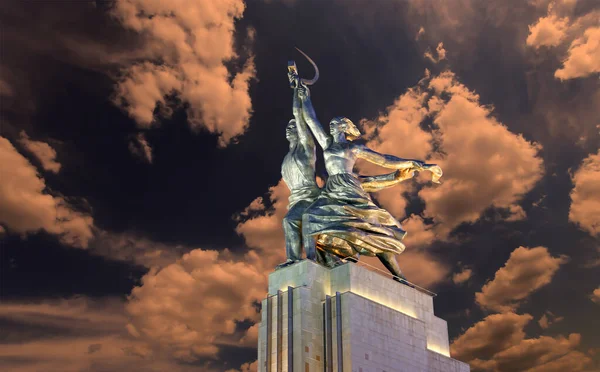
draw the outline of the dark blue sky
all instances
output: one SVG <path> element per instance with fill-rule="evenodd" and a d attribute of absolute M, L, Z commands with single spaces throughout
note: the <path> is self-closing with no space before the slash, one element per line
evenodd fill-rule
<path fill-rule="evenodd" d="M 598 164 L 582 168 L 582 162 L 599 151 L 600 96 L 598 70 L 561 80 L 553 75 L 566 64 L 572 42 L 597 29 L 598 2 L 582 0 L 549 8 L 545 1 L 349 1 L 250 1 L 235 23 L 232 49 L 238 57 L 217 63 L 229 70 L 228 85 L 251 59 L 256 71 L 243 95 L 252 101 L 247 127 L 227 146 L 219 146 L 219 135 L 208 125 L 206 99 L 190 99 L 185 93 L 195 76 L 182 78 L 187 87 L 171 91 L 155 109 L 152 127 L 143 127 L 124 107 L 116 103 L 118 88 L 135 66 L 145 63 L 176 69 L 184 59 L 170 43 L 155 49 L 156 34 L 135 30 L 119 17 L 119 3 L 62 1 L 8 3 L 1 5 L 0 81 L 2 85 L 0 135 L 11 143 L 2 150 L 25 158 L 45 181 L 44 193 L 68 204 L 70 209 L 94 218 L 87 249 L 75 247 L 46 225 L 24 231 L 21 217 L 33 219 L 10 202 L 12 166 L 4 164 L 2 178 L 0 254 L 0 322 L 7 325 L 0 339 L 0 364 L 22 371 L 67 363 L 68 358 L 54 358 L 43 353 L 27 362 L 13 347 L 37 342 L 62 350 L 51 339 L 84 343 L 99 339 L 107 358 L 112 357 L 104 334 L 85 326 L 56 326 L 56 317 L 89 317 L 91 323 L 108 321 L 97 314 L 110 314 L 110 328 L 126 345 L 111 370 L 122 370 L 140 355 L 148 361 L 146 343 L 161 367 L 226 370 L 254 360 L 253 344 L 242 339 L 257 319 L 252 303 L 261 296 L 224 293 L 223 301 L 234 307 L 253 309 L 230 313 L 236 329 L 204 328 L 201 320 L 176 317 L 190 330 L 216 338 L 209 342 L 199 335 L 191 345 L 175 346 L 177 338 L 167 332 L 161 336 L 173 342 L 158 343 L 147 333 L 135 338 L 126 324 L 152 329 L 154 321 L 143 318 L 131 290 L 140 288 L 137 299 L 161 298 L 149 288 L 150 279 L 168 288 L 167 267 L 192 267 L 177 260 L 190 251 L 220 252 L 213 266 L 197 268 L 210 276 L 215 268 L 244 271 L 231 263 L 240 261 L 259 274 L 239 277 L 262 293 L 269 267 L 254 265 L 248 255 L 255 252 L 275 260 L 284 253 L 277 239 L 281 210 L 280 162 L 288 149 L 283 130 L 291 115 L 291 93 L 285 76 L 288 59 L 295 59 L 302 74 L 312 75 L 311 67 L 293 48 L 300 47 L 318 63 L 322 75 L 311 94 L 321 122 L 340 115 L 375 122 L 381 134 L 399 98 L 413 88 L 448 105 L 461 94 L 447 89 L 439 94 L 421 80 L 427 68 L 432 79 L 452 71 L 453 86 L 480 95 L 473 105 L 489 111 L 488 119 L 505 125 L 498 145 L 500 157 L 521 159 L 510 169 L 467 151 L 456 156 L 490 168 L 473 169 L 476 195 L 483 195 L 493 174 L 504 172 L 517 192 L 502 190 L 481 201 L 467 192 L 438 203 L 420 193 L 423 183 L 396 196 L 407 200 L 402 219 L 411 215 L 425 217 L 424 230 L 436 232 L 426 243 L 414 243 L 414 255 L 398 261 L 410 273 L 419 271 L 417 258 L 436 263 L 434 279 L 419 279 L 438 293 L 436 314 L 448 321 L 451 339 L 477 338 L 490 347 L 471 351 L 458 341 L 455 350 L 465 361 L 488 360 L 488 371 L 553 370 L 547 363 L 578 359 L 577 372 L 600 369 L 600 332 L 592 325 L 600 307 L 592 294 L 598 286 L 600 244 L 594 204 L 600 201 L 599 191 L 586 188 L 598 175 Z M 514 361 L 493 346 L 503 337 L 489 320 L 491 316 L 532 315 L 521 338 L 508 345 L 518 349 L 528 342 L 538 344 L 540 352 Z M 435 159 L 453 159 L 450 137 L 458 124 L 438 122 L 430 101 L 423 104 L 431 113 L 414 127 L 434 135 L 435 148 L 426 155 Z M 207 301 L 172 300 L 187 310 L 207 313 L 211 321 L 220 322 L 218 294 L 210 289 L 201 293 Z M 51 173 L 28 147 L 21 132 L 54 148 L 61 171 Z M 562 38 L 554 34 L 528 43 L 532 28 L 542 17 L 556 21 L 568 17 Z M 200 30 L 218 31 L 200 19 L 232 20 L 225 10 L 188 5 L 201 10 L 195 28 L 183 28 L 189 37 L 200 37 Z M 583 217 L 571 215 L 572 194 L 578 168 L 590 173 L 579 189 L 589 209 Z M 454 203 L 456 210 L 483 203 L 471 220 L 444 211 L 445 221 L 427 213 Z M 524 182 L 518 166 L 540 158 L 539 176 L 522 189 L 514 185 Z M 526 159 L 505 143 L 521 136 L 539 150 Z M 73 370 L 102 370 L 104 361 L 76 357 Z M 131 151 L 141 133 L 152 152 L 151 162 Z M 218 48 L 207 43 L 193 50 L 197 66 L 208 64 L 202 55 Z M 530 261 L 513 252 L 519 247 L 546 249 Z M 411 138 L 389 144 L 400 155 L 415 142 Z M 483 125 L 464 126 L 465 137 L 487 130 Z M 524 214 L 514 222 L 507 205 L 520 207 Z M 487 306 L 475 300 L 475 293 L 489 293 Z M 172 315 L 167 310 L 156 316 L 168 325 Z M 148 3 L 133 1 L 134 6 L 151 14 Z M 178 23 L 184 11 L 174 6 L 172 16 Z M 581 341 L 561 342 L 569 334 L 578 334 Z M 20 305 L 29 316 L 18 316 L 12 305 Z M 555 323 L 545 327 L 537 323 L 544 316 Z M 481 289 L 490 281 L 496 285 L 493 293 Z M 461 178 L 450 172 L 447 187 Z M 467 272 L 465 281 L 453 280 L 453 275 Z M 199 116 L 200 124 L 190 125 L 192 113 Z M 434 50 L 442 41 L 445 58 Z M 493 300 L 513 308 L 499 310 Z M 426 51 L 432 52 L 436 62 L 424 57 Z M 141 91 L 150 92 L 152 88 L 141 83 Z M 371 138 L 371 146 L 386 138 Z M 503 266 L 507 276 L 495 276 Z M 511 196 L 505 204 L 499 195 Z"/>

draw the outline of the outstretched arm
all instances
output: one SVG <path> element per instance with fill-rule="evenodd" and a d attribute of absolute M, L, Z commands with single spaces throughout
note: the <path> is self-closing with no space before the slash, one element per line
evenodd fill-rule
<path fill-rule="evenodd" d="M 317 118 L 310 97 L 310 92 L 307 86 L 301 83 L 298 86 L 298 96 L 301 100 L 302 112 L 304 118 L 308 126 L 317 140 L 319 144 L 324 150 L 328 148 L 332 141 L 331 137 L 327 135 L 318 119 Z"/>
<path fill-rule="evenodd" d="M 439 180 L 443 174 L 441 168 L 434 164 L 427 164 L 422 161 L 411 159 L 404 159 L 391 155 L 387 155 L 376 152 L 363 145 L 357 145 L 352 148 L 356 156 L 383 167 L 402 170 L 421 171 L 428 170 L 432 172 L 432 181 L 435 183 L 440 183 Z"/>
<path fill-rule="evenodd" d="M 404 159 L 391 155 L 387 155 L 376 152 L 363 145 L 357 145 L 352 148 L 357 157 L 386 168 L 397 169 L 405 169 L 414 168 L 414 170 L 420 170 L 426 164 L 422 161 L 411 159 Z"/>
<path fill-rule="evenodd" d="M 405 169 L 401 170 L 397 170 L 394 172 L 382 175 L 370 176 L 358 176 L 362 187 L 365 191 L 370 192 L 374 192 L 379 191 L 383 189 L 391 187 L 414 176 L 414 171 L 410 169 Z"/>

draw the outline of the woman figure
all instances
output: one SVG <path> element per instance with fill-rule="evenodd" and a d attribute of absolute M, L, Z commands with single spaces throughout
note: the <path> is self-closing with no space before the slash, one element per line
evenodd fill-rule
<path fill-rule="evenodd" d="M 356 144 L 351 141 L 360 137 L 360 132 L 348 118 L 338 117 L 331 120 L 329 135 L 325 133 L 316 116 L 310 97 L 310 93 L 307 87 L 301 83 L 298 89 L 298 95 L 302 102 L 302 111 L 306 122 L 323 150 L 326 170 L 329 176 L 327 182 L 320 195 L 312 205 L 304 211 L 302 228 L 305 251 L 313 256 L 316 248 L 344 257 L 353 256 L 357 254 L 378 257 L 384 266 L 400 281 L 404 278 L 394 255 L 404 252 L 405 246 L 401 241 L 406 234 L 399 223 L 390 213 L 374 204 L 369 195 L 361 185 L 361 181 L 357 175 L 352 172 L 357 159 L 361 158 L 386 168 L 396 169 L 401 177 L 391 183 L 412 177 L 415 171 L 430 170 L 433 174 L 432 180 L 437 183 L 443 172 L 437 165 L 425 163 L 419 160 L 403 159 L 390 155 L 380 154 L 360 144 Z"/>

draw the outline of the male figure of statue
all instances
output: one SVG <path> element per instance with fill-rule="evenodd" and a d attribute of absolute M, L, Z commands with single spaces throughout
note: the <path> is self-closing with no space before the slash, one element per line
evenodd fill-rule
<path fill-rule="evenodd" d="M 291 84 L 294 88 L 293 101 L 293 111 L 294 119 L 290 120 L 286 128 L 286 137 L 289 142 L 289 151 L 283 161 L 281 171 L 282 177 L 291 192 L 289 199 L 288 211 L 283 221 L 283 226 L 285 238 L 287 260 L 276 267 L 279 268 L 287 266 L 301 260 L 303 242 L 302 241 L 302 217 L 304 212 L 315 200 L 320 194 L 320 189 L 316 183 L 315 164 L 316 160 L 315 143 L 302 114 L 301 103 L 298 97 L 298 76 L 291 71 L 288 75 Z M 340 260 L 328 253 L 312 249 L 306 252 L 307 259 L 316 260 L 328 266 L 333 266 Z"/>

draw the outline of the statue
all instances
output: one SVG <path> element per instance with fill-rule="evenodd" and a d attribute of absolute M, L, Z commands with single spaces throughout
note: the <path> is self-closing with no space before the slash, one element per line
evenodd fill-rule
<path fill-rule="evenodd" d="M 319 72 L 315 64 L 315 78 L 308 80 L 299 78 L 295 64 L 291 61 L 288 67 L 288 75 L 290 86 L 294 89 L 293 102 L 293 113 L 294 119 L 289 120 L 286 130 L 286 137 L 289 142 L 289 151 L 282 163 L 281 173 L 284 181 L 290 190 L 288 210 L 283 222 L 286 250 L 286 261 L 278 265 L 277 269 L 290 265 L 301 260 L 303 243 L 302 228 L 302 219 L 305 211 L 316 199 L 320 195 L 321 191 L 316 182 L 315 165 L 316 160 L 315 143 L 302 113 L 301 103 L 298 94 L 298 88 L 302 83 L 304 86 L 313 84 L 318 80 Z M 398 182 L 399 172 L 382 176 L 364 177 L 365 186 L 374 189 L 379 189 Z M 338 257 L 325 250 L 312 250 L 306 252 L 307 258 L 318 262 L 327 266 L 332 267 L 341 262 Z"/>
<path fill-rule="evenodd" d="M 362 135 L 349 118 L 337 117 L 330 121 L 330 134 L 326 134 L 316 116 L 310 97 L 310 91 L 305 81 L 296 79 L 295 86 L 295 96 L 299 98 L 301 110 L 299 114 L 308 125 L 312 133 L 323 150 L 326 170 L 329 175 L 325 186 L 310 206 L 303 208 L 302 225 L 302 239 L 307 258 L 315 257 L 317 249 L 341 257 L 349 257 L 358 254 L 378 257 L 384 266 L 394 275 L 394 279 L 403 282 L 405 278 L 394 256 L 401 253 L 406 249 L 401 241 L 406 233 L 396 219 L 387 211 L 377 206 L 371 199 L 368 192 L 376 191 L 413 177 L 415 172 L 427 170 L 432 172 L 432 181 L 438 183 L 442 173 L 441 168 L 434 164 L 426 164 L 422 161 L 411 159 L 405 159 L 378 153 L 361 144 L 351 142 Z M 358 157 L 383 167 L 396 169 L 396 172 L 387 175 L 370 177 L 362 177 L 355 174 L 353 168 Z M 315 63 L 306 56 L 316 69 Z"/>

